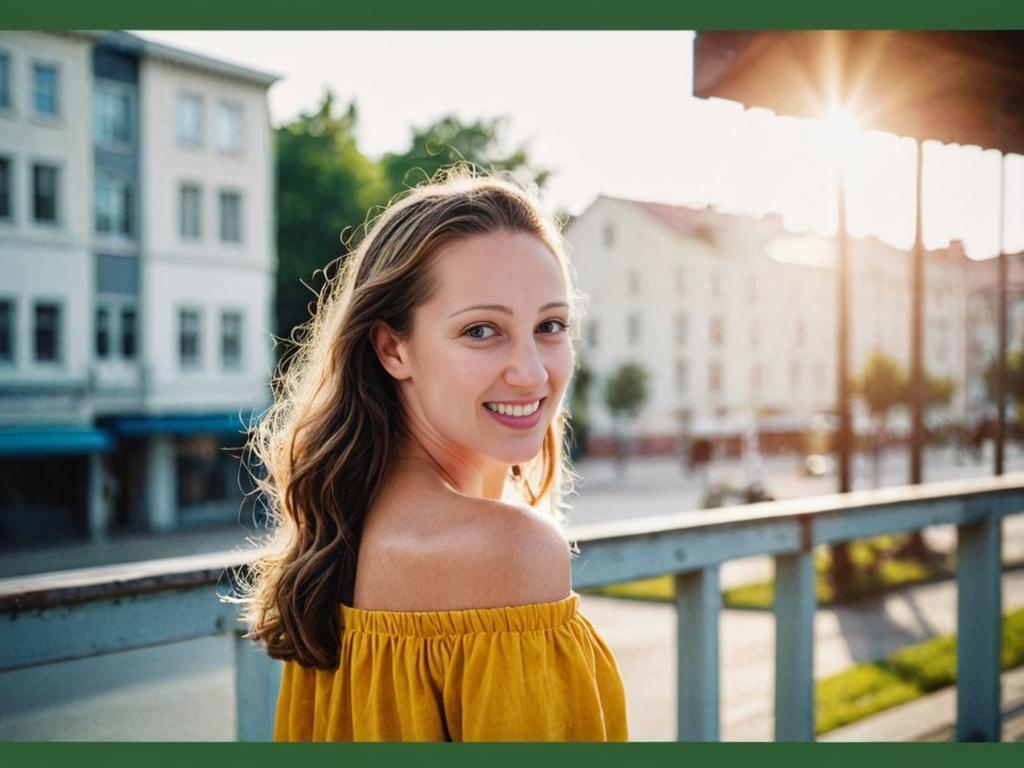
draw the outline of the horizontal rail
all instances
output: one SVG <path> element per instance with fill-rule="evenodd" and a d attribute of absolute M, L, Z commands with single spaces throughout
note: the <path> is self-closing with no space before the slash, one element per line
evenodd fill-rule
<path fill-rule="evenodd" d="M 957 525 L 961 544 L 958 574 L 960 628 L 970 643 L 961 643 L 958 738 L 998 740 L 998 648 L 1001 596 L 998 568 L 1002 518 L 1024 511 L 1024 472 L 993 477 L 772 502 L 627 520 L 570 529 L 569 536 L 580 545 L 581 554 L 573 559 L 573 584 L 579 589 L 671 573 L 676 576 L 679 623 L 678 716 L 680 738 L 711 740 L 718 739 L 718 682 L 719 566 L 730 560 L 757 555 L 774 556 L 778 580 L 788 588 L 776 590 L 776 739 L 813 739 L 813 566 L 809 553 L 818 545 L 945 524 Z M 243 638 L 237 605 L 227 600 L 234 584 L 227 574 L 244 566 L 256 553 L 238 551 L 0 580 L 0 612 L 4 641 L 0 646 L 0 672 L 223 634 L 234 634 L 239 738 L 255 740 L 269 738 L 280 667 Z M 978 589 L 984 589 L 985 600 L 975 600 Z"/>

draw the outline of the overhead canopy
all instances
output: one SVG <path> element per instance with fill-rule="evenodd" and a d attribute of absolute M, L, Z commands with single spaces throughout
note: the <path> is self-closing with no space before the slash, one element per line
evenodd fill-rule
<path fill-rule="evenodd" d="M 835 106 L 843 106 L 855 116 L 861 128 L 885 131 L 914 138 L 997 149 L 1005 153 L 1024 154 L 1024 32 L 867 31 L 863 30 L 804 31 L 698 32 L 694 44 L 694 96 L 730 99 L 751 107 L 767 108 L 780 115 L 821 119 Z"/>
<path fill-rule="evenodd" d="M 110 451 L 113 446 L 113 441 L 109 434 L 101 430 L 82 426 L 44 426 L 28 426 L 6 427 L 0 430 L 0 457 L 50 456 L 55 455 L 75 455 Z"/>

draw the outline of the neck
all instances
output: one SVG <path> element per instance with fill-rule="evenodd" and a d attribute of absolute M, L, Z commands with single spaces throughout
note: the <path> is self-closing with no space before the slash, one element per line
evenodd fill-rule
<path fill-rule="evenodd" d="M 403 445 L 398 453 L 399 461 L 422 466 L 442 480 L 449 487 L 463 495 L 497 500 L 502 497 L 505 481 L 508 475 L 509 466 L 496 462 L 491 462 L 484 466 L 466 462 L 442 450 L 431 448 L 410 437 Z"/>

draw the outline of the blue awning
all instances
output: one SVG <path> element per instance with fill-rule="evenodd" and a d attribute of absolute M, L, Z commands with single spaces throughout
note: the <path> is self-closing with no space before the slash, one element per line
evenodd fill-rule
<path fill-rule="evenodd" d="M 102 430 L 89 427 L 64 427 L 42 426 L 0 428 L 0 457 L 63 455 L 73 455 L 110 451 L 114 443 L 111 435 Z"/>
<path fill-rule="evenodd" d="M 185 414 L 119 416 L 107 418 L 101 421 L 104 428 L 119 436 L 143 436 L 153 434 L 187 435 L 208 433 L 221 434 L 240 434 L 244 429 L 246 423 L 240 413 L 216 413 L 212 414 Z"/>

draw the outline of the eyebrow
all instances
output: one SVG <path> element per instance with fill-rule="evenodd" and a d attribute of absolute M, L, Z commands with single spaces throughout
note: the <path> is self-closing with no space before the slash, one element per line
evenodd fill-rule
<path fill-rule="evenodd" d="M 450 318 L 471 311 L 494 311 L 509 315 L 513 315 L 513 310 L 509 307 L 505 305 L 493 304 L 485 304 L 483 305 L 474 305 L 457 311 L 448 316 Z M 544 312 L 550 309 L 559 308 L 569 308 L 569 303 L 562 301 L 557 301 L 548 303 L 539 308 L 538 312 Z"/>

